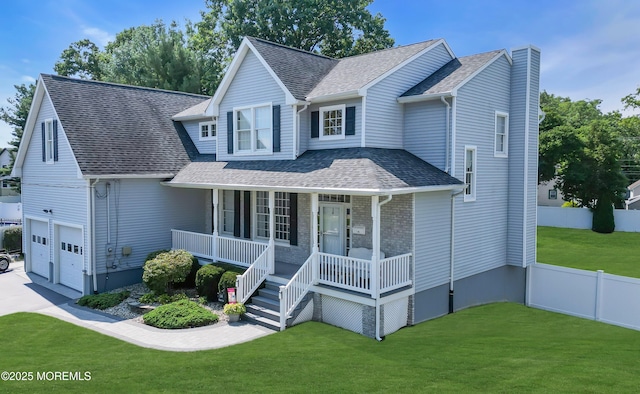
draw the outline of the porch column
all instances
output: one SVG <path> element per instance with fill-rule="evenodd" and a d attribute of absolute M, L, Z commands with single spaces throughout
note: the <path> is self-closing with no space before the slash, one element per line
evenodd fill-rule
<path fill-rule="evenodd" d="M 212 206 L 213 210 L 212 223 L 212 236 L 213 234 L 212 256 L 213 260 L 217 260 L 217 241 L 219 232 L 218 231 L 218 225 L 219 221 L 218 216 L 219 193 L 218 189 L 212 189 Z"/>
<path fill-rule="evenodd" d="M 319 276 L 318 251 L 319 251 L 318 244 L 318 212 L 319 208 L 318 199 L 318 193 L 311 193 L 311 203 L 312 227 L 311 231 L 312 243 L 312 267 L 313 283 L 316 284 L 319 282 Z"/>
<path fill-rule="evenodd" d="M 372 196 L 371 199 L 372 231 L 372 245 L 371 268 L 371 285 L 372 297 L 376 299 L 379 297 L 379 274 L 380 270 L 379 267 L 380 245 L 380 215 L 379 196 Z"/>
<path fill-rule="evenodd" d="M 270 250 L 269 257 L 269 273 L 274 275 L 275 271 L 275 209 L 275 191 L 269 191 L 269 246 Z"/>

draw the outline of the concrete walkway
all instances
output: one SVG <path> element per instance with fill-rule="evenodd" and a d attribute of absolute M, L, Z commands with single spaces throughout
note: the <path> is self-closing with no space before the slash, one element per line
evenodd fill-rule
<path fill-rule="evenodd" d="M 144 347 L 172 351 L 192 351 L 219 348 L 245 342 L 273 333 L 270 329 L 246 322 L 228 323 L 221 323 L 211 326 L 178 330 L 164 330 L 127 320 L 121 320 L 112 316 L 86 308 L 77 306 L 74 299 L 80 297 L 79 293 L 60 285 L 54 285 L 39 277 L 30 273 L 25 273 L 21 262 L 12 263 L 9 270 L 0 274 L 0 316 L 17 312 L 35 312 L 47 315 Z M 57 290 L 67 291 L 64 296 L 49 289 L 57 286 Z"/>

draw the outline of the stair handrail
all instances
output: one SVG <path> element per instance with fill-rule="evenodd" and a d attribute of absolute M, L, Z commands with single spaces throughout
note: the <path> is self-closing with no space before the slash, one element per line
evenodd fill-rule
<path fill-rule="evenodd" d="M 314 277 L 313 270 L 314 264 L 317 259 L 317 254 L 313 252 L 287 284 L 279 287 L 280 311 L 280 329 L 282 332 L 286 327 L 286 321 L 287 319 L 302 300 L 314 283 Z"/>
<path fill-rule="evenodd" d="M 269 245 L 242 275 L 237 275 L 236 280 L 236 295 L 239 302 L 245 303 L 258 288 L 266 279 L 269 274 L 269 260 L 271 247 Z"/>

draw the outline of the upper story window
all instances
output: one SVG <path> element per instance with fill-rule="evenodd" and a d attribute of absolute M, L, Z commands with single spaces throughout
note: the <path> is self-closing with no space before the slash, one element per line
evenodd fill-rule
<path fill-rule="evenodd" d="M 465 146 L 464 166 L 465 172 L 465 179 L 466 187 L 464 193 L 464 201 L 475 201 L 476 197 L 476 180 L 477 176 L 476 159 L 476 152 L 477 150 L 475 146 Z"/>
<path fill-rule="evenodd" d="M 234 145 L 237 147 L 234 153 L 268 153 L 272 152 L 272 108 L 270 104 L 257 106 L 234 109 Z"/>
<path fill-rule="evenodd" d="M 557 189 L 551 189 L 549 190 L 548 191 L 548 199 L 557 200 Z"/>
<path fill-rule="evenodd" d="M 215 121 L 210 121 L 206 122 L 200 122 L 199 125 L 199 140 L 208 140 L 215 139 L 216 135 L 216 130 L 217 126 Z"/>
<path fill-rule="evenodd" d="M 320 139 L 345 139 L 345 105 L 336 105 L 334 106 L 322 107 L 319 109 L 320 113 L 320 133 L 319 135 Z"/>
<path fill-rule="evenodd" d="M 47 163 L 54 163 L 54 128 L 52 119 L 47 119 L 44 123 L 45 127 L 44 128 L 44 144 L 45 152 L 44 156 Z"/>
<path fill-rule="evenodd" d="M 507 157 L 508 151 L 508 114 L 503 112 L 496 111 L 495 116 L 495 148 L 494 155 L 498 157 Z"/>

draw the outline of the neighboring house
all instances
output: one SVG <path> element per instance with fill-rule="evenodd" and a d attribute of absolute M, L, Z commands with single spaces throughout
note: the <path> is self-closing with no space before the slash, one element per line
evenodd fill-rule
<path fill-rule="evenodd" d="M 630 210 L 636 210 L 640 209 L 640 180 L 633 183 L 627 187 L 628 191 L 628 197 L 625 202 L 625 209 Z"/>
<path fill-rule="evenodd" d="M 0 197 L 9 196 L 19 196 L 18 192 L 12 188 L 10 181 L 11 177 L 9 173 L 5 175 L 0 176 Z M 6 148 L 2 148 L 0 151 L 0 166 L 4 171 L 8 171 L 10 167 L 11 163 L 11 152 Z"/>
<path fill-rule="evenodd" d="M 143 91 L 150 96 L 151 90 L 42 75 L 38 87 L 41 96 L 34 106 L 25 134 L 33 135 L 34 126 L 45 121 L 45 138 L 22 141 L 17 165 L 24 182 L 48 168 L 52 179 L 63 166 L 47 165 L 47 119 L 57 115 L 64 131 L 58 140 L 70 145 L 68 179 L 77 182 L 83 217 L 96 218 L 80 223 L 85 237 L 77 242 L 104 260 L 107 233 L 128 232 L 131 225 L 146 226 L 117 245 L 130 245 L 138 239 L 156 239 L 155 247 L 185 248 L 203 259 L 235 263 L 249 268 L 238 280 L 237 298 L 247 303 L 253 318 L 270 317 L 280 329 L 312 318 L 378 338 L 403 327 L 473 305 L 497 301 L 525 302 L 525 268 L 535 262 L 539 63 L 540 51 L 531 45 L 508 52 L 502 50 L 457 58 L 444 40 L 432 40 L 338 60 L 253 38 L 244 39 L 214 97 L 172 112 L 175 130 L 168 126 L 152 129 L 171 141 L 181 138 L 182 146 L 171 145 L 184 159 L 161 171 L 154 160 L 142 160 L 161 147 L 136 125 L 153 117 L 164 124 L 170 121 L 163 99 L 139 96 L 125 101 L 127 109 L 156 99 L 154 111 L 123 118 L 122 100 L 109 95 L 74 106 L 58 98 L 71 84 L 94 89 Z M 34 195 L 25 206 L 35 223 L 48 223 L 54 237 L 57 220 L 71 223 L 76 204 L 58 199 L 60 216 L 52 202 L 39 202 Z M 105 222 L 105 199 L 118 178 L 123 190 L 149 184 L 148 191 L 119 197 L 120 221 Z M 173 193 L 183 193 L 193 199 L 174 203 L 171 208 L 146 210 L 128 200 L 165 199 Z M 84 292 L 90 275 L 126 275 L 120 264 L 108 272 L 85 257 Z M 103 150 L 116 155 L 134 154 L 135 172 L 116 171 L 123 159 L 92 155 Z M 71 124 L 82 134 L 83 124 L 96 120 L 96 134 L 79 142 L 69 139 Z M 50 188 L 43 176 L 22 185 L 26 197 L 26 186 Z M 52 249 L 51 273 L 63 268 Z M 127 259 L 128 267 L 141 267 L 142 255 Z M 116 145 L 110 139 L 113 132 L 129 143 Z M 152 229 L 168 233 L 171 225 L 172 243 Z M 32 270 L 34 257 L 26 255 L 27 268 Z M 116 261 L 125 258 L 116 247 Z M 60 81 L 58 92 L 48 87 Z M 87 145 L 82 153 L 73 144 Z M 64 117 L 58 107 L 70 108 Z M 182 224 L 168 219 L 182 217 Z"/>
<path fill-rule="evenodd" d="M 537 204 L 540 206 L 548 206 L 561 207 L 564 203 L 563 195 L 561 191 L 557 188 L 556 180 L 555 178 L 547 182 L 542 182 L 537 185 Z"/>

